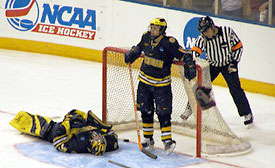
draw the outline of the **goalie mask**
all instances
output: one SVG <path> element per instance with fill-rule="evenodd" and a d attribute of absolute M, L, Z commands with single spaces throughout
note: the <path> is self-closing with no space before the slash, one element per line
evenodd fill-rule
<path fill-rule="evenodd" d="M 208 16 L 204 17 L 203 17 L 199 19 L 198 26 L 198 31 L 202 33 L 203 33 L 213 26 L 214 24 L 213 20 Z"/>
<path fill-rule="evenodd" d="M 95 131 L 92 131 L 90 136 L 89 143 L 88 151 L 97 156 L 100 156 L 104 154 L 106 150 L 107 143 L 105 137 L 101 134 Z"/>
<path fill-rule="evenodd" d="M 164 34 L 165 34 L 165 32 L 167 28 L 167 24 L 165 19 L 163 18 L 156 18 L 150 21 L 149 31 L 151 35 L 152 38 L 156 38 L 161 35 Z M 159 32 L 157 33 L 153 32 L 156 27 L 159 27 Z"/>

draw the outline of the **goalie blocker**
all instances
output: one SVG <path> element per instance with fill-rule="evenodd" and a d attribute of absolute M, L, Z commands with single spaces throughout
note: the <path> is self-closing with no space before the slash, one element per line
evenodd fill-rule
<path fill-rule="evenodd" d="M 211 90 L 210 88 L 202 87 L 198 87 L 196 90 L 196 99 L 200 106 L 200 107 L 202 110 L 206 110 L 216 105 L 215 101 L 211 98 L 210 94 Z"/>

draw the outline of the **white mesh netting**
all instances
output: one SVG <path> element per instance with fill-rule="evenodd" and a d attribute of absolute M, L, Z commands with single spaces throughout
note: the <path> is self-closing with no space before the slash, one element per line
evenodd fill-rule
<path fill-rule="evenodd" d="M 105 118 L 107 123 L 113 124 L 117 131 L 125 129 L 135 129 L 134 111 L 132 101 L 129 72 L 127 65 L 124 62 L 124 54 L 127 50 L 110 47 L 104 49 L 103 68 L 103 77 L 106 82 L 103 82 L 106 94 L 103 95 L 106 101 L 106 109 L 103 113 L 103 118 Z M 201 130 L 202 144 L 202 153 L 208 155 L 226 155 L 228 156 L 244 154 L 252 150 L 249 142 L 237 136 L 227 125 L 216 106 L 214 106 L 207 110 L 202 111 L 202 120 L 201 124 L 202 126 Z M 196 124 L 197 104 L 194 95 L 194 90 L 198 87 L 198 82 L 196 79 L 191 81 L 184 79 L 183 74 L 184 70 L 182 64 L 178 62 L 172 65 L 172 83 L 173 101 L 172 126 L 172 130 L 177 133 L 189 136 L 196 137 Z M 196 63 L 202 70 L 202 85 L 210 88 L 212 87 L 209 73 L 209 65 L 206 60 L 198 59 L 197 58 Z M 132 64 L 132 68 L 135 91 L 137 90 L 139 68 L 143 58 L 140 58 Z M 181 119 L 180 115 L 183 113 L 189 100 L 193 114 L 186 120 Z M 155 114 L 155 123 L 157 123 L 157 117 Z M 158 127 L 158 123 L 153 127 Z M 214 98 L 212 91 L 211 95 Z M 141 118 L 139 112 L 139 119 Z"/>

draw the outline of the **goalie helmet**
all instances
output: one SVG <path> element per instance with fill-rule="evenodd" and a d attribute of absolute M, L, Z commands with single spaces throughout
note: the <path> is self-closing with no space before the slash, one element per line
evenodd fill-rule
<path fill-rule="evenodd" d="M 204 32 L 206 31 L 214 25 L 214 23 L 212 19 L 208 16 L 204 17 L 201 17 L 199 20 L 198 24 L 198 28 L 199 32 L 203 33 Z"/>
<path fill-rule="evenodd" d="M 164 34 L 167 28 L 167 23 L 165 19 L 163 18 L 156 18 L 150 21 L 150 26 L 155 25 L 156 26 L 160 26 L 160 30 L 159 35 Z"/>
<path fill-rule="evenodd" d="M 101 134 L 95 131 L 91 131 L 89 142 L 88 151 L 93 154 L 97 156 L 100 156 L 104 154 L 106 150 L 107 143 L 105 137 Z"/>

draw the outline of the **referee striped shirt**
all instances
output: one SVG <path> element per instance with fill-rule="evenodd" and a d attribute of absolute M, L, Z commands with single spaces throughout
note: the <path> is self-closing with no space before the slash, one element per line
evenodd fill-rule
<path fill-rule="evenodd" d="M 196 39 L 194 46 L 191 50 L 192 50 L 193 57 L 199 57 L 204 51 L 206 54 L 206 58 L 212 66 L 217 67 L 221 67 L 227 65 L 232 62 L 234 61 L 238 62 L 240 61 L 243 49 L 242 43 L 232 28 L 223 26 L 219 27 L 217 27 L 218 31 L 217 35 L 210 39 L 206 37 L 202 34 Z"/>

